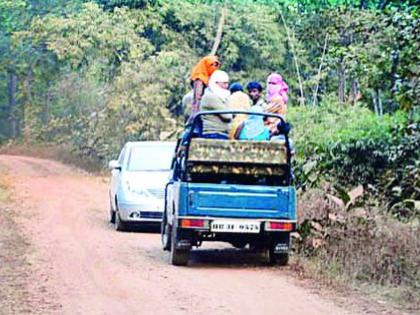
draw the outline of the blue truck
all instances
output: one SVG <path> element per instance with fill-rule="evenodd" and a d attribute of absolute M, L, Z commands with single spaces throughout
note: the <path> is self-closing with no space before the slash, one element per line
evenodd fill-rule
<path fill-rule="evenodd" d="M 262 253 L 268 264 L 287 265 L 290 248 L 290 233 L 296 230 L 296 205 L 291 166 L 291 152 L 287 128 L 279 128 L 280 137 L 275 141 L 255 141 L 208 139 L 200 138 L 200 119 L 202 115 L 214 115 L 230 113 L 234 115 L 252 114 L 240 111 L 209 111 L 198 113 L 192 123 L 178 142 L 173 158 L 171 179 L 165 190 L 165 207 L 162 221 L 161 234 L 163 249 L 170 252 L 170 262 L 174 265 L 187 265 L 192 247 L 198 247 L 205 241 L 219 241 L 228 242 L 239 248 L 248 247 Z M 254 114 L 278 119 L 280 127 L 286 123 L 281 116 L 273 114 L 253 113 Z"/>

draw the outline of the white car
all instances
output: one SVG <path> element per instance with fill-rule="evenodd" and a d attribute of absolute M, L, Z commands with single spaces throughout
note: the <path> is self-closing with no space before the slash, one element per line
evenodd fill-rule
<path fill-rule="evenodd" d="M 164 196 L 165 186 L 169 180 L 170 170 L 172 160 L 175 147 L 175 142 L 153 142 L 146 141 L 142 142 L 129 142 L 125 144 L 119 156 L 118 160 L 113 160 L 108 163 L 112 173 L 111 186 L 109 191 L 110 201 L 110 222 L 114 223 L 115 229 L 120 231 L 129 229 L 129 223 L 161 222 L 164 205 Z"/>

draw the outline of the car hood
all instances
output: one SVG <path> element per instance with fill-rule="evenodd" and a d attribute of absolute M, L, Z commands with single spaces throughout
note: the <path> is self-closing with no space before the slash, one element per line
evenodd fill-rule
<path fill-rule="evenodd" d="M 125 172 L 123 175 L 123 181 L 126 182 L 128 181 L 132 187 L 140 188 L 144 189 L 148 189 L 152 188 L 159 189 L 159 188 L 164 189 L 165 185 L 169 182 L 170 171 L 137 171 L 135 172 Z"/>

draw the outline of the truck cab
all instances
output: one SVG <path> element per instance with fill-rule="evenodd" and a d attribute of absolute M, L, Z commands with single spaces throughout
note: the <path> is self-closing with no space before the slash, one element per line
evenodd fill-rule
<path fill-rule="evenodd" d="M 172 180 L 166 185 L 165 196 L 165 205 L 162 223 L 161 234 L 163 249 L 170 251 L 170 262 L 175 265 L 187 265 L 191 248 L 198 247 L 205 241 L 219 241 L 228 242 L 237 247 L 241 248 L 247 245 L 251 248 L 263 253 L 267 263 L 287 265 L 290 246 L 290 233 L 296 230 L 296 212 L 295 191 L 292 181 L 290 146 L 287 131 L 283 135 L 282 140 L 270 141 L 229 140 L 207 139 L 201 138 L 198 129 L 201 115 L 218 115 L 220 111 L 199 112 L 193 122 L 186 130 L 175 151 L 172 166 Z M 285 123 L 281 115 L 256 113 L 252 115 L 272 116 Z M 223 113 L 242 114 L 251 115 L 251 113 L 239 111 L 223 111 Z"/>

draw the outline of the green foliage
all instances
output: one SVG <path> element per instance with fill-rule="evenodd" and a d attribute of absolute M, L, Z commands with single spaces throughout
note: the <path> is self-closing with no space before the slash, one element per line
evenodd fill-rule
<path fill-rule="evenodd" d="M 76 148 L 105 160 L 127 139 L 156 139 L 179 128 L 179 105 L 183 94 L 189 89 L 188 74 L 193 64 L 211 49 L 222 9 L 223 1 L 98 1 L 94 2 L 80 1 L 65 2 L 56 0 L 41 3 L 23 1 L 3 1 L 0 6 L 0 32 L 6 36 L 0 41 L 0 47 L 7 47 L 7 53 L 0 57 L 0 68 L 10 70 L 0 76 L 0 102 L 5 104 L 10 100 L 7 90 L 12 73 L 18 76 L 18 86 L 13 96 L 16 105 L 13 111 L 7 106 L 0 114 L 0 119 L 9 120 L 12 114 L 20 119 L 19 127 L 25 138 L 46 141 L 71 141 Z M 379 119 L 365 107 L 343 105 L 361 103 L 380 112 L 393 112 L 399 107 L 408 110 L 416 105 L 419 90 L 418 81 L 418 13 L 410 2 L 403 6 L 391 1 L 376 11 L 383 1 L 346 1 L 252 1 L 244 2 L 228 1 L 222 41 L 218 51 L 223 61 L 223 68 L 230 73 L 232 80 L 259 80 L 263 82 L 271 71 L 281 72 L 291 88 L 290 95 L 291 104 L 296 103 L 299 87 L 293 58 L 300 66 L 307 103 L 312 103 L 312 92 L 319 83 L 318 102 L 331 105 L 292 111 L 290 118 L 296 126 L 295 135 L 302 165 L 302 174 L 314 180 L 318 175 L 311 170 L 327 170 L 340 178 L 367 181 L 375 177 L 375 170 L 390 164 L 384 150 L 397 141 L 391 133 L 395 124 L 404 128 L 405 120 L 399 115 Z M 311 126 L 311 135 L 300 134 L 300 126 Z M 280 13 L 285 17 L 291 35 L 288 39 Z M 326 56 L 321 53 L 328 33 Z M 323 65 L 318 79 L 318 69 L 322 59 Z"/>
<path fill-rule="evenodd" d="M 408 109 L 418 104 L 419 94 L 418 80 L 419 74 L 418 66 L 419 62 L 418 55 L 419 43 L 417 31 L 419 21 L 415 14 L 410 11 L 400 11 L 394 8 L 384 12 L 372 10 L 361 10 L 348 7 L 339 7 L 334 9 L 320 9 L 313 11 L 306 11 L 296 18 L 295 30 L 298 40 L 303 43 L 305 54 L 301 57 L 303 74 L 307 80 L 306 85 L 309 89 L 318 78 L 315 70 L 321 62 L 324 43 L 327 39 L 327 51 L 324 58 L 320 84 L 321 98 L 324 91 L 337 91 L 340 102 L 354 102 L 358 100 L 368 105 L 373 109 L 379 102 L 384 104 L 384 110 L 392 113 L 398 106 Z"/>
<path fill-rule="evenodd" d="M 104 6 L 104 8 L 109 9 L 113 9 L 117 7 L 126 7 L 134 9 L 139 9 L 143 8 L 149 4 L 155 4 L 159 1 L 157 0 L 98 0 L 96 2 Z"/>
<path fill-rule="evenodd" d="M 29 125 L 33 127 L 52 119 L 68 114 L 84 113 L 83 105 L 65 101 L 57 92 L 59 87 L 65 88 L 65 78 L 76 73 L 81 86 L 85 82 L 97 81 L 96 86 L 106 85 L 101 95 L 108 99 L 123 66 L 137 69 L 139 63 L 152 62 L 161 53 L 168 53 L 184 58 L 183 65 L 173 70 L 178 76 L 159 90 L 172 94 L 161 105 L 178 115 L 179 101 L 188 88 L 187 76 L 190 68 L 198 58 L 208 53 L 212 46 L 223 3 L 219 1 L 97 1 L 100 5 L 91 2 L 51 0 L 42 3 L 23 1 L 3 1 L 0 8 L 2 38 L 0 47 L 8 52 L 0 57 L 0 66 L 9 68 L 9 73 L 2 74 L 0 87 L 6 91 L 10 74 L 17 73 L 19 87 L 13 96 L 18 105 L 12 113 L 23 120 L 19 128 Z M 398 107 L 409 109 L 418 101 L 418 35 L 415 31 L 418 27 L 417 12 L 411 3 L 402 6 L 389 0 L 381 10 L 372 10 L 383 1 L 365 1 L 366 6 L 362 8 L 359 1 L 252 1 L 244 2 L 228 1 L 227 16 L 219 52 L 224 62 L 224 69 L 229 71 L 233 80 L 247 81 L 253 79 L 264 81 L 270 71 L 280 71 L 291 87 L 290 99 L 292 104 L 296 102 L 299 89 L 293 58 L 297 58 L 303 77 L 303 86 L 308 103 L 312 103 L 312 91 L 319 82 L 318 102 L 332 95 L 346 103 L 361 102 L 380 112 L 392 111 Z M 319 78 L 317 74 L 326 34 L 330 35 Z M 279 13 L 285 16 L 291 36 L 287 38 Z M 8 120 L 13 111 L 9 107 L 3 107 L 3 118 Z M 2 91 L 0 98 L 2 105 L 8 102 L 7 93 Z M 61 90 L 62 94 L 70 95 L 67 90 Z"/>
<path fill-rule="evenodd" d="M 315 187 L 326 181 L 333 182 L 337 190 L 361 184 L 365 186 L 373 185 L 395 216 L 401 219 L 420 217 L 418 206 L 414 201 L 420 199 L 419 186 L 420 188 L 419 167 L 420 153 L 418 149 L 420 145 L 419 119 L 414 117 L 409 119 L 407 114 L 400 112 L 390 116 L 379 117 L 364 107 L 340 107 L 336 105 L 326 104 L 315 109 L 308 110 L 302 107 L 291 110 L 289 117 L 295 127 L 292 133 L 297 149 L 296 164 L 298 185 L 303 188 Z"/>
<path fill-rule="evenodd" d="M 295 139 L 298 153 L 297 160 L 301 167 L 301 185 L 316 185 L 320 180 L 331 177 L 338 178 L 347 184 L 362 183 L 366 184 L 372 180 L 379 169 L 383 169 L 387 166 L 388 156 L 383 149 L 392 143 L 391 130 L 399 120 L 403 124 L 403 116 L 387 116 L 380 118 L 366 108 L 356 106 L 342 108 L 330 104 L 319 107 L 315 109 L 297 108 L 290 112 L 289 118 L 296 127 L 291 136 Z"/>
<path fill-rule="evenodd" d="M 30 31 L 18 33 L 17 37 L 30 38 L 33 45 L 46 45 L 47 50 L 53 52 L 60 61 L 65 61 L 74 69 L 78 70 L 84 67 L 89 67 L 91 63 L 101 61 L 103 69 L 99 68 L 101 79 L 107 80 L 122 61 L 143 58 L 150 50 L 150 46 L 147 40 L 137 36 L 136 32 L 141 28 L 141 24 L 132 15 L 127 9 L 116 9 L 112 14 L 105 12 L 95 4 L 86 3 L 81 11 L 66 17 L 52 15 L 44 18 L 34 18 Z"/>

